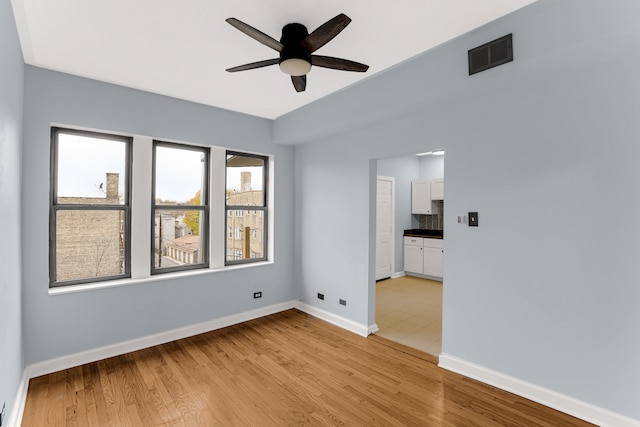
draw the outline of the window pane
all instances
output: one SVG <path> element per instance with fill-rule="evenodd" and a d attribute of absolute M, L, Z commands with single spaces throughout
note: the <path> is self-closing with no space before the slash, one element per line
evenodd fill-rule
<path fill-rule="evenodd" d="M 246 206 L 264 206 L 263 182 L 265 161 L 264 158 L 259 157 L 244 156 L 236 154 L 228 154 L 226 166 L 226 183 L 227 205 Z"/>
<path fill-rule="evenodd" d="M 262 217 L 256 216 L 252 216 L 234 217 L 227 217 L 227 229 L 231 231 L 227 235 L 227 257 L 226 261 L 238 261 L 257 258 L 260 259 L 264 258 L 264 223 Z"/>
<path fill-rule="evenodd" d="M 57 203 L 64 204 L 124 204 L 126 160 L 126 141 L 116 140 L 91 136 L 59 132 L 57 144 Z"/>
<path fill-rule="evenodd" d="M 205 213 L 205 209 L 185 210 L 164 209 L 155 211 L 154 220 L 154 268 L 167 268 L 185 266 L 204 263 L 205 250 L 203 246 L 206 239 L 200 239 L 202 232 L 201 226 Z"/>
<path fill-rule="evenodd" d="M 204 205 L 201 195 L 206 174 L 205 166 L 206 162 L 205 153 L 201 150 L 196 150 L 163 146 L 157 145 L 155 155 L 155 192 L 156 204 L 169 205 Z"/>
<path fill-rule="evenodd" d="M 56 243 L 55 251 L 56 263 L 56 276 L 55 281 L 67 281 L 121 275 L 125 272 L 124 264 L 125 242 L 125 213 L 121 210 L 58 210 L 56 216 Z"/>

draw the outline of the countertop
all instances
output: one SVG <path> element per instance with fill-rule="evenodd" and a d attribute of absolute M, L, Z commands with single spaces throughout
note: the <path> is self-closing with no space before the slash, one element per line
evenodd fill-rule
<path fill-rule="evenodd" d="M 405 229 L 403 236 L 417 237 L 430 238 L 439 239 L 443 239 L 443 230 L 415 229 Z"/>

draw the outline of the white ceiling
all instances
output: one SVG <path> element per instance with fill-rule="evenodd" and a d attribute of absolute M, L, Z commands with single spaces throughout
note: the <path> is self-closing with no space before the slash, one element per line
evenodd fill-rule
<path fill-rule="evenodd" d="M 25 63 L 37 66 L 262 117 L 273 119 L 394 65 L 470 30 L 535 1 L 530 0 L 329 0 L 150 0 L 12 0 Z M 283 25 L 292 22 L 304 23 L 310 32 L 339 13 L 345 13 L 353 20 L 347 29 L 315 53 L 353 60 L 370 65 L 367 73 L 354 73 L 314 67 L 308 75 L 306 92 L 296 93 L 289 78 L 275 66 L 228 74 L 225 68 L 279 56 L 277 52 L 250 38 L 225 22 L 225 18 L 234 17 L 279 40 Z"/>

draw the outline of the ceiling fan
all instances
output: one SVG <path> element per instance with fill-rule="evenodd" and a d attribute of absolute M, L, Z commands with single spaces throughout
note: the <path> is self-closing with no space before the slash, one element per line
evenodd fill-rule
<path fill-rule="evenodd" d="M 290 23 L 283 27 L 280 42 L 264 33 L 235 18 L 229 18 L 225 21 L 250 37 L 280 53 L 279 58 L 269 59 L 250 63 L 230 68 L 225 71 L 233 72 L 243 71 L 278 64 L 282 72 L 291 76 L 292 83 L 298 93 L 306 90 L 306 75 L 310 70 L 312 65 L 320 67 L 347 71 L 366 72 L 370 66 L 361 63 L 339 58 L 312 54 L 334 38 L 352 21 L 346 14 L 340 14 L 325 23 L 309 34 L 306 27 L 299 23 Z"/>

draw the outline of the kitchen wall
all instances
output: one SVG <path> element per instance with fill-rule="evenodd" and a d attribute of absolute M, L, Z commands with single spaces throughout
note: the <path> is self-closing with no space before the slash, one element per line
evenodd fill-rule
<path fill-rule="evenodd" d="M 418 160 L 419 168 L 419 179 L 431 179 L 444 178 L 444 172 L 445 156 L 427 155 L 429 156 L 415 156 Z M 425 143 L 425 145 L 436 145 L 436 142 L 432 142 L 430 143 Z"/>
<path fill-rule="evenodd" d="M 271 121 L 38 68 L 26 66 L 24 157 L 27 163 L 22 183 L 29 191 L 24 193 L 22 200 L 23 223 L 23 249 L 26 261 L 23 272 L 24 342 L 26 363 L 30 364 L 122 342 L 291 300 L 294 296 L 292 276 L 294 207 L 293 200 L 293 148 L 270 143 Z M 120 133 L 149 136 L 171 141 L 181 141 L 204 145 L 215 145 L 273 155 L 275 164 L 275 235 L 269 237 L 275 244 L 274 264 L 232 269 L 211 274 L 169 279 L 158 276 L 146 283 L 58 295 L 48 294 L 48 230 L 50 123 L 64 124 Z M 252 296 L 255 290 L 262 290 L 263 298 L 255 301 Z"/>
<path fill-rule="evenodd" d="M 636 183 L 640 181 L 639 157 L 640 112 L 640 56 L 633 54 L 640 44 L 640 2 L 629 0 L 602 1 L 592 0 L 540 1 L 418 56 L 409 61 L 278 119 L 273 130 L 275 141 L 304 143 L 295 149 L 296 208 L 295 277 L 300 297 L 307 303 L 360 323 L 372 324 L 375 318 L 375 160 L 424 151 L 424 141 L 437 141 L 446 151 L 446 254 L 444 270 L 443 353 L 608 411 L 640 420 L 640 309 L 640 266 L 638 256 L 640 201 Z M 515 61 L 468 77 L 467 50 L 513 32 Z M 314 299 L 316 291 L 349 297 L 348 307 Z M 478 210 L 480 227 L 472 228 L 455 222 L 455 216 Z M 602 206 L 617 220 L 602 232 Z M 540 215 L 554 220 L 539 222 Z"/>

